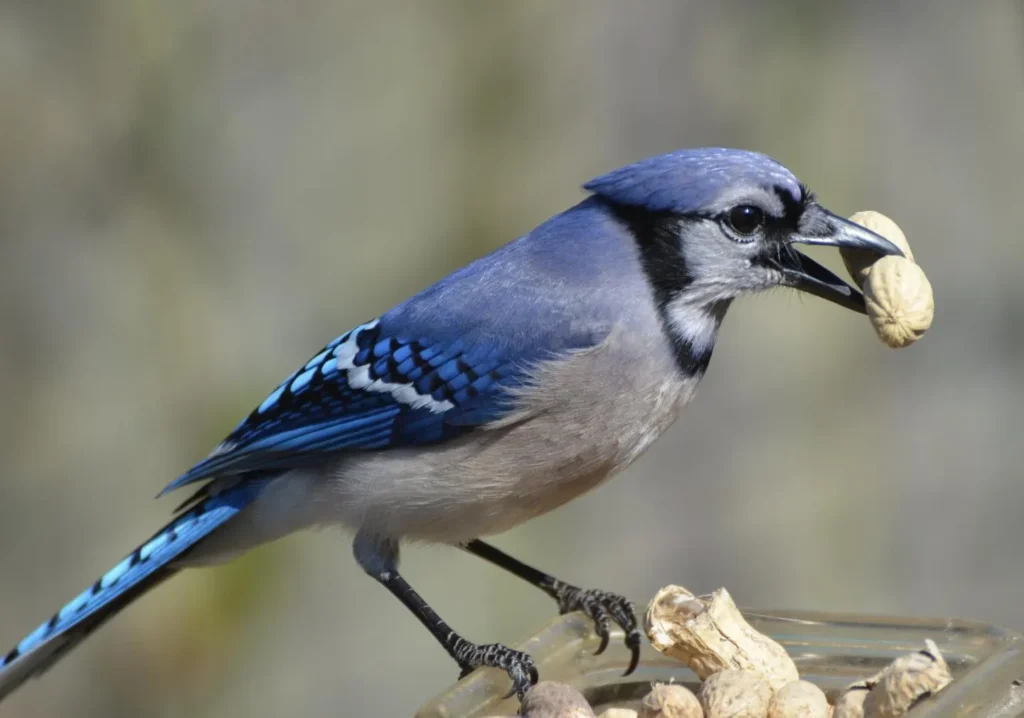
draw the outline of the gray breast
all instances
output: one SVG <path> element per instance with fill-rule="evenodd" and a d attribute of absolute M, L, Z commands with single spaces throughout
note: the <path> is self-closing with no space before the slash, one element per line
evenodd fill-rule
<path fill-rule="evenodd" d="M 449 543 L 504 531 L 524 521 L 551 510 L 596 486 L 630 464 L 669 426 L 692 395 L 699 378 L 684 378 L 677 370 L 674 357 L 652 305 L 648 317 L 632 312 L 632 322 L 617 325 L 600 345 L 538 366 L 528 387 L 515 393 L 516 409 L 508 417 L 447 445 L 382 452 L 346 458 L 337 468 L 330 483 L 330 520 L 390 536 Z"/>

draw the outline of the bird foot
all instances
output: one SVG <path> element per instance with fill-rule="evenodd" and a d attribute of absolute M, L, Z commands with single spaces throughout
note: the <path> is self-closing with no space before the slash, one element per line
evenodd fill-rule
<path fill-rule="evenodd" d="M 624 676 L 630 675 L 638 665 L 641 643 L 641 637 L 637 627 L 634 604 L 623 596 L 596 589 L 583 589 L 558 581 L 547 590 L 558 602 L 560 613 L 564 614 L 574 611 L 581 611 L 595 623 L 595 630 L 601 641 L 595 655 L 602 654 L 609 644 L 609 627 L 612 620 L 626 632 L 625 643 L 631 652 L 631 659 Z"/>
<path fill-rule="evenodd" d="M 457 648 L 455 658 L 462 669 L 460 680 L 478 667 L 492 667 L 504 670 L 512 681 L 512 689 L 504 696 L 505 700 L 515 694 L 521 702 L 526 692 L 540 680 L 534 659 L 529 654 L 498 644 L 478 645 L 463 641 L 462 645 Z"/>

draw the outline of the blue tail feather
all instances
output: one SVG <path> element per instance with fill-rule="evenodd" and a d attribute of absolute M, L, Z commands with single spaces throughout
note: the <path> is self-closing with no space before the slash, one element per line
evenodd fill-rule
<path fill-rule="evenodd" d="M 259 482 L 243 482 L 221 493 L 206 498 L 176 518 L 102 576 L 90 587 L 77 596 L 4 655 L 0 656 L 0 700 L 32 676 L 40 674 L 97 628 L 136 598 L 172 575 L 178 570 L 173 564 L 205 537 L 234 516 L 253 500 L 260 487 Z"/>

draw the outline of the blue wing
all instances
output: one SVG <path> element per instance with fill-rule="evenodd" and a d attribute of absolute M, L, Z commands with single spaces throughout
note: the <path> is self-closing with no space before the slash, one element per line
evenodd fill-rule
<path fill-rule="evenodd" d="M 280 385 L 205 459 L 167 487 L 166 492 L 187 484 L 217 476 L 292 469 L 339 451 L 379 450 L 444 442 L 506 415 L 513 408 L 508 389 L 524 383 L 537 363 L 602 341 L 621 316 L 621 295 L 607 290 L 612 285 L 620 292 L 647 292 L 635 268 L 635 241 L 610 218 L 601 202 L 588 201 L 546 222 L 531 233 L 458 270 L 380 317 L 337 338 Z"/>
<path fill-rule="evenodd" d="M 550 346 L 513 349 L 505 343 L 484 341 L 475 343 L 457 338 L 436 339 L 389 330 L 377 319 L 338 337 L 273 391 L 208 457 L 168 486 L 163 493 L 217 475 L 294 468 L 323 457 L 325 453 L 347 450 L 374 450 L 440 442 L 460 435 L 475 427 L 500 418 L 512 408 L 506 388 L 520 384 L 535 361 L 557 354 Z M 557 349 L 571 349 L 591 343 L 578 336 L 559 342 Z"/>

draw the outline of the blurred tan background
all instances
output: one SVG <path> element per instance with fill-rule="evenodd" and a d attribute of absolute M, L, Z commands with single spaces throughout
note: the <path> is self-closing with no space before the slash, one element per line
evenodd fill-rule
<path fill-rule="evenodd" d="M 726 321 L 709 374 L 688 414 L 625 477 L 495 542 L 520 558 L 580 584 L 619 590 L 643 602 L 668 581 L 702 591 L 726 585 L 745 606 L 971 617 L 1024 630 L 1023 333 L 1024 14 L 1019 2 L 849 0 L 845 2 L 441 2 L 1 0 L 0 19 L 0 648 L 6 649 L 163 523 L 180 496 L 153 502 L 154 493 L 205 453 L 281 379 L 333 337 L 579 200 L 581 182 L 626 162 L 685 146 L 722 145 L 764 150 L 790 166 L 837 212 L 878 209 L 902 223 L 935 288 L 939 313 L 928 337 L 901 353 L 880 345 L 864 319 L 815 299 L 782 293 L 737 304 Z M 48 674 L 2 704 L 3 716 L 403 716 L 456 678 L 456 668 L 409 613 L 354 566 L 348 536 L 324 532 L 290 538 L 220 569 L 186 573 L 131 607 Z M 544 595 L 457 550 L 412 549 L 404 553 L 405 575 L 465 636 L 482 641 L 517 641 L 554 614 Z"/>

